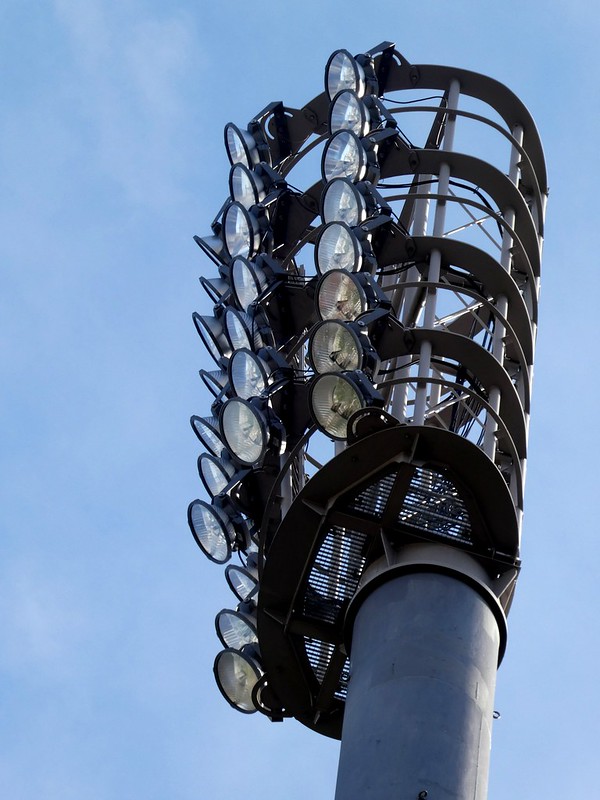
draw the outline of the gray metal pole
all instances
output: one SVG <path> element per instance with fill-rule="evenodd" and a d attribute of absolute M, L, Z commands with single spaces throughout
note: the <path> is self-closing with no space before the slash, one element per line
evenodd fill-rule
<path fill-rule="evenodd" d="M 357 595 L 358 608 L 353 627 L 351 654 L 351 673 L 344 718 L 336 800 L 415 800 L 427 797 L 431 800 L 485 800 L 487 789 L 495 679 L 504 626 L 493 601 L 475 588 L 473 581 L 464 583 L 458 572 L 418 572 L 390 573 L 372 591 Z"/>

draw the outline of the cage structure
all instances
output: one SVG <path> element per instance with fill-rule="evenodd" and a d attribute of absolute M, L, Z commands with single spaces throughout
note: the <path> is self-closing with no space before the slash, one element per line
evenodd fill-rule
<path fill-rule="evenodd" d="M 547 180 L 541 142 L 529 111 L 507 87 L 483 75 L 451 67 L 411 64 L 387 41 L 363 54 L 334 51 L 325 68 L 325 90 L 299 110 L 272 102 L 242 129 L 231 123 L 225 127 L 225 144 L 230 163 L 229 194 L 206 236 L 194 238 L 214 269 L 200 281 L 215 306 L 212 316 L 192 315 L 197 330 L 217 367 L 199 374 L 214 398 L 209 415 L 192 417 L 192 427 L 204 448 L 197 466 L 209 499 L 192 501 L 187 516 L 195 540 L 210 560 L 223 565 L 237 552 L 242 563 L 226 567 L 226 579 L 240 604 L 220 612 L 215 623 L 222 646 L 213 671 L 224 698 L 241 712 L 261 711 L 275 721 L 289 715 L 327 736 L 340 737 L 348 680 L 354 598 L 381 563 L 398 566 L 412 546 L 436 545 L 471 558 L 482 567 L 486 581 L 464 578 L 489 600 L 503 632 L 520 565 L 519 554 Z M 321 174 L 315 182 L 307 167 L 321 158 Z M 445 570 L 433 557 L 427 569 Z"/>

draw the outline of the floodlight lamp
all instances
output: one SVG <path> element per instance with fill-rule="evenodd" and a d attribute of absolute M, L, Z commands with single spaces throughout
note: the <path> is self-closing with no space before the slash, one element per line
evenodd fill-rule
<path fill-rule="evenodd" d="M 241 348 L 236 351 L 231 358 L 228 365 L 229 380 L 235 395 L 243 399 L 260 396 L 267 390 L 270 372 L 266 362 L 248 348 Z"/>
<path fill-rule="evenodd" d="M 342 130 L 349 130 L 361 138 L 369 132 L 371 121 L 371 117 L 366 105 L 357 95 L 355 91 L 348 89 L 338 93 L 332 101 L 329 114 L 329 129 L 332 134 Z"/>
<path fill-rule="evenodd" d="M 262 313 L 249 314 L 230 307 L 225 310 L 225 332 L 233 352 L 241 348 L 257 349 L 265 345 L 265 339 L 271 339 L 272 335 L 268 323 Z"/>
<path fill-rule="evenodd" d="M 352 182 L 345 178 L 335 178 L 327 184 L 323 191 L 321 201 L 321 214 L 325 223 L 336 222 L 344 222 L 350 227 L 355 227 L 365 220 L 367 215 L 367 206 L 364 196 Z"/>
<path fill-rule="evenodd" d="M 229 178 L 229 183 L 230 195 L 233 201 L 238 202 L 247 209 L 259 203 L 265 197 L 266 193 L 264 182 L 260 176 L 255 172 L 249 169 L 242 163 L 236 163 L 231 167 Z"/>
<path fill-rule="evenodd" d="M 219 423 L 223 441 L 235 459 L 244 466 L 252 466 L 262 461 L 269 450 L 273 450 L 278 456 L 285 450 L 285 433 L 282 425 L 273 412 L 268 409 L 267 404 L 235 397 L 230 399 L 222 406 Z"/>
<path fill-rule="evenodd" d="M 222 302 L 230 290 L 229 282 L 222 278 L 207 278 L 202 275 L 199 280 L 202 287 L 214 304 L 218 304 Z"/>
<path fill-rule="evenodd" d="M 376 282 L 369 274 L 352 274 L 345 270 L 332 270 L 325 273 L 318 283 L 315 296 L 317 311 L 322 320 L 333 320 L 352 321 L 382 300 L 381 293 Z"/>
<path fill-rule="evenodd" d="M 235 541 L 235 530 L 227 515 L 217 507 L 200 500 L 195 500 L 188 506 L 188 523 L 193 536 L 197 544 L 207 557 L 216 563 L 222 564 L 227 562 L 231 556 L 232 546 Z"/>
<path fill-rule="evenodd" d="M 218 687 L 224 697 L 231 706 L 243 713 L 254 713 L 257 709 L 252 698 L 253 690 L 264 673 L 257 656 L 256 649 L 254 645 L 248 645 L 241 651 L 227 649 L 220 652 L 215 659 L 213 670 Z"/>
<path fill-rule="evenodd" d="M 239 650 L 246 645 L 258 643 L 258 639 L 256 627 L 256 614 L 249 615 L 241 613 L 239 610 L 224 609 L 217 614 L 215 621 L 215 626 L 218 637 L 224 647 Z"/>
<path fill-rule="evenodd" d="M 228 123 L 225 127 L 224 134 L 226 151 L 230 162 L 233 165 L 240 163 L 249 169 L 259 163 L 260 159 L 258 151 L 257 143 L 254 137 L 249 131 L 240 129 L 234 123 Z"/>
<path fill-rule="evenodd" d="M 228 358 L 231 353 L 231 346 L 226 336 L 221 320 L 213 316 L 200 315 L 194 311 L 192 318 L 197 331 L 209 353 L 215 362 L 220 365 L 223 358 Z"/>
<path fill-rule="evenodd" d="M 360 372 L 338 373 L 317 375 L 310 388 L 309 397 L 309 402 L 312 414 L 318 427 L 332 439 L 343 440 L 347 438 L 348 430 L 348 421 L 353 414 L 363 408 L 374 405 L 379 407 L 383 406 L 383 398 Z"/>
<path fill-rule="evenodd" d="M 223 217 L 223 226 L 225 246 L 228 255 L 232 258 L 239 255 L 248 258 L 257 253 L 260 247 L 260 227 L 258 219 L 240 203 L 233 201 L 226 207 Z"/>
<path fill-rule="evenodd" d="M 256 572 L 248 567 L 240 567 L 236 565 L 227 565 L 225 572 L 225 576 L 229 587 L 240 602 L 246 602 L 253 599 L 255 600 L 258 592 L 259 585 Z"/>
<path fill-rule="evenodd" d="M 190 420 L 191 425 L 194 432 L 203 445 L 215 456 L 219 458 L 225 446 L 221 438 L 218 419 L 214 417 L 208 417 L 202 418 L 193 414 Z"/>
<path fill-rule="evenodd" d="M 201 249 L 216 265 L 226 264 L 230 261 L 222 236 L 215 234 L 203 237 L 193 236 L 194 240 Z"/>
<path fill-rule="evenodd" d="M 231 268 L 231 282 L 234 298 L 239 308 L 243 311 L 247 311 L 250 305 L 257 299 L 267 286 L 268 281 L 263 269 L 255 263 L 249 261 L 248 259 L 238 256 L 232 261 Z"/>
<path fill-rule="evenodd" d="M 199 372 L 200 377 L 205 386 L 212 395 L 217 398 L 225 391 L 228 383 L 228 376 L 227 372 L 220 370 L 213 370 L 209 371 L 202 368 Z"/>
<path fill-rule="evenodd" d="M 367 170 L 369 165 L 367 152 L 361 141 L 352 131 L 342 130 L 332 135 L 324 149 L 322 159 L 322 176 L 325 181 L 330 181 L 335 177 L 347 178 L 354 182 L 363 180 L 367 174 Z"/>
<path fill-rule="evenodd" d="M 198 471 L 202 482 L 208 494 L 213 498 L 222 493 L 231 481 L 235 473 L 235 466 L 227 459 L 223 458 L 223 454 L 218 458 L 212 454 L 202 453 L 198 459 Z"/>
<path fill-rule="evenodd" d="M 321 275 L 333 269 L 344 269 L 350 272 L 355 272 L 361 269 L 362 263 L 362 247 L 356 235 L 345 222 L 333 222 L 325 225 L 321 230 L 316 241 L 314 253 L 317 272 Z"/>
<path fill-rule="evenodd" d="M 336 51 L 330 56 L 325 69 L 325 88 L 331 101 L 340 91 L 348 89 L 354 91 L 359 98 L 364 95 L 366 86 L 365 75 L 363 68 L 347 50 L 341 49 Z"/>
<path fill-rule="evenodd" d="M 379 362 L 376 352 L 357 324 L 344 322 L 333 319 L 316 324 L 309 338 L 308 357 L 311 365 L 315 372 L 319 374 L 345 371 L 364 370 L 371 374 L 378 368 Z"/>

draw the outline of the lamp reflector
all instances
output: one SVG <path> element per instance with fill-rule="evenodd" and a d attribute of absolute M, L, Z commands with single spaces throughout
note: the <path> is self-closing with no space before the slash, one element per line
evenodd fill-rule
<path fill-rule="evenodd" d="M 218 365 L 222 358 L 227 358 L 231 353 L 231 347 L 225 335 L 221 321 L 213 316 L 205 316 L 194 312 L 192 317 L 196 330 L 212 358 L 213 358 Z"/>
<path fill-rule="evenodd" d="M 226 567 L 225 574 L 226 580 L 230 588 L 237 598 L 242 602 L 246 602 L 257 595 L 259 585 L 257 579 L 248 569 L 234 565 L 230 565 Z"/>
<path fill-rule="evenodd" d="M 260 239 L 258 223 L 254 216 L 240 203 L 234 201 L 224 210 L 223 225 L 225 244 L 226 249 L 230 257 L 241 256 L 248 258 L 258 250 L 260 243 Z"/>
<path fill-rule="evenodd" d="M 329 125 L 332 134 L 340 130 L 350 130 L 359 137 L 363 137 L 368 133 L 370 125 L 370 116 L 364 104 L 353 90 L 345 90 L 338 93 L 335 97 L 330 108 Z"/>
<path fill-rule="evenodd" d="M 227 373 L 221 370 L 213 370 L 209 371 L 203 369 L 199 370 L 199 374 L 205 386 L 214 397 L 219 397 L 227 385 L 228 381 L 228 377 Z"/>
<path fill-rule="evenodd" d="M 343 440 L 347 438 L 347 431 L 348 419 L 357 411 L 366 406 L 365 400 L 362 393 L 349 377 L 343 374 L 324 374 L 317 377 L 312 385 L 310 393 L 310 404 L 313 415 L 318 426 L 333 439 Z"/>
<path fill-rule="evenodd" d="M 228 368 L 231 385 L 236 396 L 244 399 L 259 396 L 266 390 L 268 381 L 269 372 L 265 362 L 249 349 L 244 348 L 236 351 L 229 362 Z"/>
<path fill-rule="evenodd" d="M 248 131 L 242 130 L 232 123 L 228 123 L 225 127 L 224 133 L 226 150 L 229 160 L 232 165 L 240 163 L 249 168 L 258 163 L 259 159 L 255 140 Z"/>
<path fill-rule="evenodd" d="M 224 445 L 221 438 L 218 420 L 214 417 L 210 417 L 202 418 L 195 415 L 191 417 L 190 422 L 196 435 L 205 447 L 214 455 L 219 457 L 224 449 Z"/>
<path fill-rule="evenodd" d="M 362 264 L 362 249 L 356 236 L 345 223 L 334 222 L 328 224 L 323 227 L 318 237 L 315 248 L 315 263 L 317 270 L 321 275 L 333 269 L 342 269 L 352 272 L 358 271 Z"/>
<path fill-rule="evenodd" d="M 325 223 L 337 221 L 344 222 L 351 227 L 359 225 L 366 217 L 366 204 L 364 198 L 351 181 L 341 178 L 336 178 L 325 187 L 322 197 L 322 216 Z"/>
<path fill-rule="evenodd" d="M 231 282 L 235 299 L 238 305 L 243 311 L 247 311 L 249 306 L 255 301 L 267 286 L 267 280 L 262 269 L 246 259 L 239 256 L 233 260 L 231 267 Z"/>
<path fill-rule="evenodd" d="M 213 670 L 218 687 L 229 704 L 243 713 L 253 713 L 257 710 L 252 700 L 252 694 L 255 686 L 264 673 L 255 660 L 236 650 L 228 649 L 220 652 L 215 659 Z"/>
<path fill-rule="evenodd" d="M 353 90 L 360 97 L 364 96 L 365 88 L 365 76 L 364 71 L 348 50 L 341 49 L 334 52 L 328 60 L 325 71 L 325 87 L 331 101 L 340 91 L 347 89 Z"/>
<path fill-rule="evenodd" d="M 333 320 L 352 321 L 367 310 L 368 304 L 367 297 L 365 292 L 356 276 L 344 270 L 331 270 L 324 275 L 317 286 L 316 297 L 318 315 L 324 320 Z"/>
<path fill-rule="evenodd" d="M 317 325 L 314 329 L 309 342 L 309 358 L 314 370 L 319 374 L 355 370 L 361 368 L 363 357 L 362 347 L 357 335 L 342 322 L 335 320 L 328 320 Z"/>
<path fill-rule="evenodd" d="M 231 307 L 227 307 L 225 314 L 225 331 L 233 352 L 239 349 L 245 348 L 249 349 L 261 347 L 264 344 L 259 330 L 259 326 L 255 317 Z"/>
<path fill-rule="evenodd" d="M 258 641 L 256 626 L 251 619 L 236 611 L 225 609 L 218 613 L 215 622 L 216 631 L 219 638 L 224 647 L 239 650 L 245 645 L 252 644 L 256 644 Z"/>
<path fill-rule="evenodd" d="M 331 137 L 324 150 L 322 160 L 322 173 L 324 180 L 329 181 L 337 177 L 347 178 L 354 182 L 362 180 L 365 176 L 367 168 L 367 154 L 359 138 L 353 132 L 346 130 L 337 132 Z"/>
<path fill-rule="evenodd" d="M 222 564 L 229 560 L 231 553 L 231 544 L 235 538 L 233 527 L 225 514 L 215 507 L 200 500 L 194 500 L 188 508 L 188 522 L 192 533 L 197 544 L 207 557 L 214 562 Z"/>
<path fill-rule="evenodd" d="M 198 459 L 198 472 L 204 486 L 211 497 L 214 497 L 222 492 L 230 482 L 235 472 L 235 468 L 221 459 L 211 454 L 203 453 Z"/>
<path fill-rule="evenodd" d="M 230 170 L 229 181 L 230 195 L 233 200 L 239 203 L 248 209 L 260 202 L 265 196 L 264 183 L 262 179 L 242 163 L 235 163 Z"/>
<path fill-rule="evenodd" d="M 267 424 L 263 414 L 248 401 L 240 398 L 232 398 L 222 406 L 220 418 L 220 427 L 225 444 L 239 462 L 249 466 L 254 464 L 261 459 L 265 452 L 268 442 L 268 435 Z"/>

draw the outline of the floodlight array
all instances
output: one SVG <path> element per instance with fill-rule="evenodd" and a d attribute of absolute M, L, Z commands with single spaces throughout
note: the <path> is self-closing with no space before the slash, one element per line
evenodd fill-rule
<path fill-rule="evenodd" d="M 215 661 L 215 678 L 229 703 L 247 714 L 258 709 L 274 717 L 285 710 L 269 689 L 255 617 L 262 575 L 276 529 L 309 479 L 311 464 L 328 462 L 324 442 L 333 442 L 332 456 L 361 435 L 354 422 L 370 410 L 409 428 L 433 428 L 464 440 L 488 458 L 510 498 L 515 516 L 515 545 L 508 557 L 518 560 L 518 535 L 522 502 L 546 187 L 543 157 L 533 122 L 514 96 L 496 82 L 449 68 L 411 66 L 389 42 L 355 57 L 343 49 L 332 54 L 325 69 L 325 91 L 299 110 L 272 102 L 243 129 L 230 122 L 225 128 L 225 147 L 230 163 L 229 194 L 206 236 L 194 238 L 216 269 L 200 281 L 214 305 L 212 315 L 193 313 L 195 328 L 218 369 L 199 373 L 214 399 L 207 417 L 192 416 L 192 428 L 206 450 L 198 459 L 199 474 L 210 501 L 194 500 L 187 515 L 194 538 L 209 560 L 222 564 L 238 552 L 242 567 L 227 566 L 226 579 L 240 604 L 219 614 L 217 626 L 224 648 Z M 468 121 L 495 132 L 504 148 L 505 162 L 494 164 L 455 149 L 456 129 Z M 289 175 L 315 147 L 321 147 L 321 178 L 304 190 L 294 188 Z M 423 120 L 421 146 L 403 129 L 410 116 Z M 492 109 L 488 116 L 459 108 L 461 96 Z M 407 519 L 427 520 L 427 535 L 438 535 L 426 514 L 410 514 Z M 430 105 L 414 92 L 436 91 L 437 104 Z M 308 451 L 318 442 L 318 462 Z M 306 653 L 319 649 L 311 638 Z M 238 633 L 225 636 L 227 625 Z"/>

